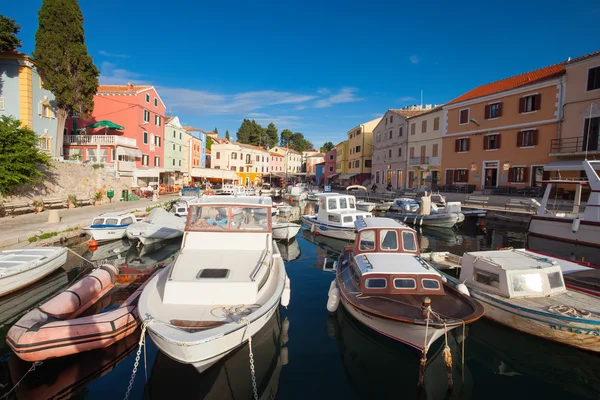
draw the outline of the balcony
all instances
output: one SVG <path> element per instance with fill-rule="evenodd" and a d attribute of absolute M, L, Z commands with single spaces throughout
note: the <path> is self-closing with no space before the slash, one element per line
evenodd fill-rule
<path fill-rule="evenodd" d="M 600 149 L 598 137 L 590 137 L 588 141 L 586 137 L 573 137 L 571 138 L 552 139 L 551 143 L 550 156 L 579 155 L 585 155 L 587 146 L 587 154 L 600 154 Z"/>
<path fill-rule="evenodd" d="M 132 161 L 119 161 L 118 164 L 118 170 L 121 171 L 134 171 L 136 167 L 136 163 Z"/>
<path fill-rule="evenodd" d="M 131 138 L 124 137 L 113 135 L 64 135 L 64 141 L 65 145 L 92 145 L 97 146 L 97 145 L 137 147 L 136 140 Z"/>
<path fill-rule="evenodd" d="M 429 165 L 429 157 L 427 156 L 420 156 L 416 157 L 410 157 L 409 160 L 409 166 L 416 166 Z"/>
<path fill-rule="evenodd" d="M 251 160 L 247 159 L 246 158 L 245 165 L 254 165 L 254 161 L 250 159 Z"/>

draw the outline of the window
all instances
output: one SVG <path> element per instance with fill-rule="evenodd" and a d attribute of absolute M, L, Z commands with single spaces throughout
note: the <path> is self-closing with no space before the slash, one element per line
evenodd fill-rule
<path fill-rule="evenodd" d="M 142 156 L 142 160 L 141 162 L 143 166 L 148 166 L 149 162 L 149 156 L 147 154 L 143 154 Z"/>
<path fill-rule="evenodd" d="M 177 132 L 173 131 L 173 138 L 176 138 L 176 133 Z"/>
<path fill-rule="evenodd" d="M 329 160 L 332 161 L 334 160 L 334 155 L 332 154 L 329 155 Z"/>
<path fill-rule="evenodd" d="M 232 166 L 231 169 L 233 171 L 237 171 L 237 167 L 236 166 Z"/>
<path fill-rule="evenodd" d="M 372 160 L 368 159 L 369 160 L 365 160 L 365 168 L 371 168 L 372 166 Z"/>
<path fill-rule="evenodd" d="M 144 110 L 144 114 L 143 118 L 144 122 L 150 122 L 150 112 L 148 110 Z"/>
<path fill-rule="evenodd" d="M 456 169 L 454 172 L 454 182 L 459 183 L 467 183 L 468 181 L 468 170 L 466 169 Z"/>
<path fill-rule="evenodd" d="M 522 275 L 517 275 L 513 276 L 512 283 L 512 290 L 516 292 L 531 292 L 542 293 L 542 283 L 540 274 L 524 274 Z"/>
<path fill-rule="evenodd" d="M 361 151 L 361 146 L 356 146 L 355 151 L 355 153 L 357 153 Z"/>
<path fill-rule="evenodd" d="M 400 146 L 398 149 L 398 157 L 401 157 L 402 155 L 402 149 Z"/>
<path fill-rule="evenodd" d="M 390 119 L 390 123 L 393 123 L 393 116 L 390 116 L 389 119 Z"/>
<path fill-rule="evenodd" d="M 182 150 L 182 148 L 180 145 L 179 147 L 179 152 L 183 151 Z"/>
<path fill-rule="evenodd" d="M 154 158 L 154 166 L 156 167 L 160 167 L 160 157 L 156 156 Z"/>
<path fill-rule="evenodd" d="M 352 168 L 352 162 L 349 162 L 348 165 L 349 168 Z"/>
<path fill-rule="evenodd" d="M 439 130 L 440 121 L 440 117 L 435 117 L 434 119 L 434 123 L 433 130 L 435 131 Z"/>
<path fill-rule="evenodd" d="M 469 151 L 469 142 L 470 142 L 469 138 L 460 138 L 462 139 L 457 139 L 455 142 L 455 152 L 465 152 Z"/>
<path fill-rule="evenodd" d="M 464 109 L 459 111 L 459 125 L 463 125 L 468 123 L 469 121 L 469 119 L 470 109 Z"/>
<path fill-rule="evenodd" d="M 150 95 L 148 93 L 145 95 L 145 99 L 147 103 L 150 103 Z"/>
<path fill-rule="evenodd" d="M 393 132 L 391 129 L 389 132 L 389 139 L 392 139 Z"/>
<path fill-rule="evenodd" d="M 432 149 L 432 157 L 438 157 L 438 144 L 433 144 Z"/>
<path fill-rule="evenodd" d="M 156 98 L 154 98 L 154 106 L 157 107 L 158 107 L 158 99 Z"/>
<path fill-rule="evenodd" d="M 328 216 L 328 220 L 329 222 L 340 223 L 340 215 L 334 214 L 329 214 Z"/>
<path fill-rule="evenodd" d="M 403 231 L 402 234 L 403 249 L 406 251 L 417 251 L 416 240 L 415 235 L 411 232 L 407 231 Z"/>
<path fill-rule="evenodd" d="M 595 117 L 591 118 L 586 118 L 584 124 L 584 129 L 582 147 L 581 151 L 592 150 L 597 150 L 600 146 L 599 140 L 600 134 L 600 117 Z"/>
<path fill-rule="evenodd" d="M 260 161 L 260 156 L 257 155 L 256 157 L 256 161 Z"/>
<path fill-rule="evenodd" d="M 541 94 L 535 94 L 533 95 L 529 95 L 521 98 L 519 106 L 520 113 L 526 113 L 535 111 L 540 109 L 541 99 Z"/>
<path fill-rule="evenodd" d="M 391 158 L 392 156 L 392 149 L 389 149 L 388 152 L 388 157 Z"/>
<path fill-rule="evenodd" d="M 148 134 L 147 132 L 143 132 L 143 142 L 144 144 L 148 144 Z"/>
<path fill-rule="evenodd" d="M 416 131 L 416 124 L 414 123 L 412 124 L 411 125 L 411 135 L 414 135 Z"/>
<path fill-rule="evenodd" d="M 180 159 L 179 161 L 179 165 L 181 168 L 182 164 L 182 162 Z"/>
<path fill-rule="evenodd" d="M 398 137 L 402 137 L 403 135 L 403 127 L 401 127 L 403 126 L 399 127 Z"/>
<path fill-rule="evenodd" d="M 560 288 L 564 287 L 562 276 L 561 272 L 552 272 L 554 273 L 549 273 L 548 276 L 550 287 L 552 289 Z"/>
<path fill-rule="evenodd" d="M 398 238 L 396 230 L 380 230 L 380 244 L 381 250 L 398 250 Z"/>
<path fill-rule="evenodd" d="M 347 200 L 344 198 L 340 198 L 339 201 L 340 209 L 347 209 L 348 207 Z"/>
<path fill-rule="evenodd" d="M 491 134 L 493 135 L 488 135 L 484 137 L 484 150 L 492 150 L 499 149 L 500 147 L 500 135 L 498 134 Z"/>
<path fill-rule="evenodd" d="M 499 275 L 491 272 L 482 270 L 475 268 L 474 273 L 473 280 L 484 285 L 493 287 L 498 288 L 499 286 Z"/>
<path fill-rule="evenodd" d="M 161 117 L 159 115 L 155 115 L 155 125 L 157 126 L 161 126 Z"/>
<path fill-rule="evenodd" d="M 329 168 L 329 172 L 333 172 L 334 170 L 334 169 L 331 165 Z"/>
<path fill-rule="evenodd" d="M 352 209 L 356 209 L 355 202 L 354 198 L 352 197 L 348 199 L 349 201 L 349 208 Z M 356 217 L 359 218 L 361 217 Z"/>
<path fill-rule="evenodd" d="M 398 278 L 394 279 L 394 288 L 399 289 L 416 289 L 416 282 L 414 279 L 406 278 Z"/>
<path fill-rule="evenodd" d="M 424 120 L 422 122 L 422 128 L 421 126 L 422 133 L 426 133 L 427 129 L 427 122 L 428 121 Z"/>
<path fill-rule="evenodd" d="M 39 115 L 40 115 L 45 118 L 53 118 L 53 114 L 52 111 L 51 106 L 47 100 L 45 100 L 39 103 Z"/>
<path fill-rule="evenodd" d="M 172 160 L 172 165 L 175 166 L 175 159 Z"/>
<path fill-rule="evenodd" d="M 239 167 L 239 172 L 244 172 L 244 167 Z M 248 172 L 250 172 L 249 169 Z"/>
<path fill-rule="evenodd" d="M 337 208 L 337 202 L 335 198 L 329 198 L 328 200 L 327 198 L 328 210 L 336 210 Z"/>
<path fill-rule="evenodd" d="M 531 147 L 537 145 L 537 130 L 528 130 L 526 131 L 522 131 L 517 133 L 517 147 Z"/>
<path fill-rule="evenodd" d="M 509 182 L 518 183 L 525 183 L 526 181 L 526 175 L 527 170 L 526 167 L 522 166 L 517 166 L 509 169 Z"/>
<path fill-rule="evenodd" d="M 380 182 L 380 171 L 376 171 L 375 179 L 375 183 L 379 184 Z"/>
<path fill-rule="evenodd" d="M 355 168 L 359 168 L 360 166 L 360 160 L 355 160 L 354 165 L 355 163 Z"/>
<path fill-rule="evenodd" d="M 366 230 L 361 232 L 360 236 L 359 249 L 361 251 L 370 251 L 375 250 L 375 241 L 376 235 L 375 231 L 371 230 Z"/>
<path fill-rule="evenodd" d="M 440 288 L 440 286 L 439 281 L 438 281 L 434 279 L 423 279 L 422 278 L 421 283 L 424 289 L 437 290 L 441 289 Z"/>
<path fill-rule="evenodd" d="M 231 159 L 235 159 L 233 160 L 237 159 L 237 153 L 232 153 L 231 155 Z"/>
<path fill-rule="evenodd" d="M 352 222 L 352 216 L 344 216 L 343 220 L 345 223 Z"/>
<path fill-rule="evenodd" d="M 502 114 L 502 105 L 501 101 L 496 103 L 490 104 L 486 106 L 485 113 L 485 118 L 488 119 L 499 118 Z"/>
<path fill-rule="evenodd" d="M 370 278 L 365 280 L 365 287 L 369 289 L 385 289 L 387 286 L 387 280 L 384 278 Z"/>
<path fill-rule="evenodd" d="M 176 148 L 176 146 L 174 143 L 173 145 L 173 149 L 175 152 Z"/>
<path fill-rule="evenodd" d="M 155 136 L 155 145 L 158 147 L 162 146 L 161 145 L 161 137 L 159 136 Z"/>
<path fill-rule="evenodd" d="M 589 68 L 588 73 L 587 90 L 589 91 L 593 90 L 600 89 L 600 67 Z"/>

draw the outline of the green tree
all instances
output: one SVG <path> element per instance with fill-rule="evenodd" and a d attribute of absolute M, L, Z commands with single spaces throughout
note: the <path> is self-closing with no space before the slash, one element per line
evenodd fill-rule
<path fill-rule="evenodd" d="M 273 147 L 279 143 L 279 138 L 278 131 L 274 123 L 270 123 L 266 129 L 265 134 L 266 147 L 269 148 Z"/>
<path fill-rule="evenodd" d="M 264 147 L 266 142 L 266 133 L 264 128 L 253 120 L 244 119 L 237 133 L 237 141 L 241 143 L 259 146 Z"/>
<path fill-rule="evenodd" d="M 218 137 L 218 129 L 215 127 L 213 132 L 217 134 Z"/>
<path fill-rule="evenodd" d="M 320 149 L 321 154 L 322 153 L 326 153 L 330 151 L 335 148 L 334 144 L 332 142 L 328 141 L 327 143 L 326 141 Z"/>
<path fill-rule="evenodd" d="M 93 97 L 97 91 L 99 72 L 88 52 L 85 42 L 82 13 L 77 0 L 43 0 L 38 15 L 38 29 L 35 37 L 36 41 L 33 56 L 37 68 L 43 79 L 42 87 L 54 93 L 58 110 L 57 115 L 57 134 L 56 149 L 62 149 L 64 125 L 68 115 L 76 113 L 85 117 L 94 108 Z"/>
<path fill-rule="evenodd" d="M 0 14 L 0 51 L 11 51 L 23 45 L 17 36 L 20 30 L 20 25 L 16 24 L 15 20 L 11 19 Z"/>
<path fill-rule="evenodd" d="M 212 137 L 208 136 L 206 136 L 206 148 L 207 150 L 211 150 L 211 148 L 213 141 Z"/>
<path fill-rule="evenodd" d="M 228 131 L 229 130 L 226 130 L 225 137 L 227 140 L 230 140 L 230 135 Z"/>
<path fill-rule="evenodd" d="M 292 139 L 293 135 L 293 133 L 288 129 L 286 129 L 281 132 L 280 141 L 280 146 L 285 147 L 283 146 L 288 146 L 289 141 Z"/>
<path fill-rule="evenodd" d="M 304 138 L 304 134 L 298 132 L 293 134 L 290 140 L 289 147 L 299 152 L 302 152 L 313 148 L 313 146 L 311 142 Z"/>
<path fill-rule="evenodd" d="M 25 126 L 21 125 L 20 121 L 14 118 L 3 115 L 0 119 L 0 194 L 6 195 L 14 188 L 27 184 L 38 183 L 47 176 L 43 169 L 50 167 L 50 157 L 46 154 L 40 151 L 38 147 L 39 139 L 35 132 Z"/>

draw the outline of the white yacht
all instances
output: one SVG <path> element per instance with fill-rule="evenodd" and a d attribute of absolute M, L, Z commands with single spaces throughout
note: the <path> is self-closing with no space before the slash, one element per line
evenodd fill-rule
<path fill-rule="evenodd" d="M 126 230 L 128 226 L 136 222 L 136 218 L 134 214 L 130 213 L 116 212 L 111 213 L 104 213 L 94 218 L 90 226 L 83 228 L 83 231 L 89 235 L 98 242 L 122 239 L 126 236 Z"/>
<path fill-rule="evenodd" d="M 316 235 L 321 235 L 348 240 L 354 240 L 356 236 L 356 229 L 354 223 L 357 220 L 372 217 L 372 213 L 356 210 L 356 200 L 354 196 L 331 193 L 325 193 L 318 196 L 318 204 L 319 206 L 317 215 L 302 215 L 302 221 L 309 226 L 310 230 Z"/>
<path fill-rule="evenodd" d="M 139 315 L 142 320 L 147 322 L 149 335 L 163 353 L 180 362 L 194 365 L 201 372 L 244 343 L 263 327 L 281 304 L 287 306 L 289 302 L 289 283 L 282 258 L 272 236 L 271 199 L 266 197 L 228 196 L 208 196 L 200 199 L 198 204 L 191 204 L 182 243 L 182 250 L 175 262 L 167 267 L 149 281 L 139 300 Z"/>

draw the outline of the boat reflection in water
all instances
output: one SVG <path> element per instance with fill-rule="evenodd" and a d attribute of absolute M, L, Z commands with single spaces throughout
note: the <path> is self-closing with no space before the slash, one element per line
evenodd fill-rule
<path fill-rule="evenodd" d="M 276 243 L 283 259 L 285 261 L 289 262 L 297 259 L 300 257 L 301 253 L 300 247 L 298 242 L 295 238 L 288 242 L 278 241 Z"/>
<path fill-rule="evenodd" d="M 597 355 L 525 334 L 488 320 L 483 319 L 469 326 L 469 335 L 466 344 L 465 362 L 474 370 L 474 379 L 477 383 L 474 398 L 496 399 L 521 398 L 556 398 L 573 400 L 583 398 L 598 399 L 600 391 L 600 359 Z M 519 392 L 514 392 L 517 387 Z"/>
<path fill-rule="evenodd" d="M 47 360 L 24 378 L 14 389 L 13 396 L 18 399 L 35 399 L 68 398 L 77 393 L 91 382 L 109 373 L 137 347 L 140 332 L 139 328 L 134 334 L 128 336 L 109 347 L 57 359 Z M 32 364 L 24 361 L 12 354 L 8 363 L 11 384 L 2 390 L 9 391 L 15 383 L 19 382 L 30 368 Z"/>
<path fill-rule="evenodd" d="M 343 250 L 345 246 L 353 245 L 353 241 L 351 241 L 333 238 L 321 235 L 316 235 L 308 229 L 302 230 L 302 237 L 306 240 L 314 244 L 320 248 L 326 250 L 330 255 L 328 256 L 337 258 Z"/>
<path fill-rule="evenodd" d="M 93 250 L 89 249 L 82 254 L 83 257 L 90 261 L 99 261 L 111 259 L 117 259 L 121 258 L 124 253 L 128 252 L 132 246 L 132 244 L 127 238 L 119 240 L 103 243 Z"/>
<path fill-rule="evenodd" d="M 183 364 L 173 360 L 161 352 L 158 353 L 144 392 L 144 399 L 248 399 L 253 398 L 253 392 L 249 358 L 249 346 L 247 342 L 245 345 L 233 351 L 201 374 L 190 364 Z M 258 396 L 262 399 L 275 399 L 278 389 L 280 376 L 282 367 L 287 364 L 288 351 L 285 346 L 288 340 L 288 332 L 289 322 L 286 317 L 282 322 L 279 309 L 262 329 L 252 337 L 252 346 Z"/>
<path fill-rule="evenodd" d="M 448 332 L 448 344 L 452 353 L 454 390 L 451 394 L 448 390 L 447 373 L 442 353 L 443 347 L 443 340 L 438 341 L 429 351 L 424 376 L 424 385 L 422 389 L 418 388 L 420 362 L 417 354 L 410 348 L 376 333 L 359 323 L 341 306 L 327 321 L 329 335 L 336 340 L 346 375 L 349 382 L 360 398 L 369 399 L 393 399 L 404 398 L 408 399 L 421 398 L 434 400 L 456 398 L 463 400 L 470 399 L 472 388 L 470 371 L 465 369 L 465 384 L 462 383 L 461 368 L 461 347 L 456 338 L 462 338 L 462 329 Z"/>
<path fill-rule="evenodd" d="M 565 242 L 559 242 L 555 240 L 543 238 L 536 236 L 528 235 L 527 248 L 539 252 L 558 257 L 562 257 L 576 261 L 580 261 L 582 260 L 596 265 L 600 265 L 600 252 L 597 248 Z"/>

